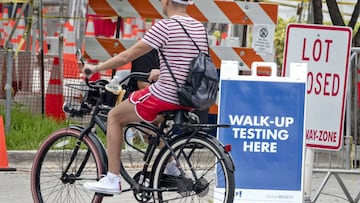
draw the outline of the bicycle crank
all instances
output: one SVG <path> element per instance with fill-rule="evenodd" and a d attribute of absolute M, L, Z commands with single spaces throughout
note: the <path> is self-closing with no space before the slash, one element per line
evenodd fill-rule
<path fill-rule="evenodd" d="M 142 179 L 142 181 L 140 181 L 140 178 L 142 174 L 142 170 L 134 175 L 133 179 L 142 186 L 147 188 L 150 187 L 150 177 L 151 173 L 150 172 L 146 172 L 146 173 Z M 148 191 L 136 191 L 134 190 L 133 192 L 134 196 L 138 202 L 149 202 L 152 198 L 152 192 Z"/>

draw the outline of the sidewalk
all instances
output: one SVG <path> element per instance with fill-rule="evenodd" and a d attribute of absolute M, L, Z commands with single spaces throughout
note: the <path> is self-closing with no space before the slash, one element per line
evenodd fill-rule
<path fill-rule="evenodd" d="M 352 199 L 355 199 L 360 191 L 360 170 L 352 170 L 350 174 L 350 170 L 333 170 L 328 175 L 328 170 L 323 169 L 319 170 L 315 169 L 312 176 L 311 189 L 312 187 L 311 194 L 312 199 L 313 199 L 320 187 L 324 185 L 323 189 L 318 197 L 315 202 L 327 203 L 331 203 L 336 202 L 336 203 L 357 202 L 355 201 L 349 201 L 342 188 L 338 181 L 338 180 L 343 181 L 344 185 L 347 189 Z M 12 168 L 16 168 L 18 172 L 8 172 L 9 174 L 18 173 L 25 174 L 29 175 L 31 169 L 33 158 L 36 152 L 37 151 L 8 151 L 9 167 Z M 123 158 L 126 159 L 127 155 L 125 149 Z M 327 182 L 325 184 L 324 180 L 327 176 L 329 177 Z M 30 191 L 26 191 L 27 195 L 31 197 Z M 6 172 L 4 173 L 0 173 L 0 175 L 7 174 Z M 131 195 L 126 198 L 132 199 Z M 10 202 L 16 202 L 6 199 Z M 29 183 L 24 184 L 29 186 Z M 135 201 L 127 201 L 130 202 L 136 202 Z M 2 202 L 1 199 L 0 197 L 0 202 Z M 16 188 L 17 186 L 11 188 Z M 0 191 L 0 196 L 2 195 Z"/>

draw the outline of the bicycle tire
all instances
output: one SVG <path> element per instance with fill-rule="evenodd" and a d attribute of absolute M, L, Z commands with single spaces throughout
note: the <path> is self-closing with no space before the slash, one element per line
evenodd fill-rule
<path fill-rule="evenodd" d="M 175 140 L 169 144 L 174 150 L 176 155 L 179 155 L 179 160 L 181 168 L 184 170 L 185 176 L 184 181 L 179 182 L 179 177 L 169 176 L 164 175 L 164 169 L 169 160 L 172 156 L 170 150 L 164 147 L 155 161 L 155 168 L 153 182 L 153 188 L 156 189 L 161 190 L 167 187 L 174 187 L 168 191 L 153 192 L 154 202 L 213 202 L 232 203 L 234 198 L 235 184 L 233 167 L 228 155 L 224 151 L 219 142 L 215 142 L 208 137 L 203 135 L 195 136 L 189 139 L 187 135 L 175 138 Z M 214 187 L 217 182 L 224 185 L 224 189 L 215 189 Z M 175 186 L 173 181 L 169 181 L 169 177 L 172 177 L 175 182 Z M 195 169 L 192 173 L 191 168 Z M 187 159 L 190 161 L 187 164 Z"/>
<path fill-rule="evenodd" d="M 33 165 L 31 171 L 31 190 L 33 199 L 35 203 L 76 202 L 89 202 L 98 203 L 102 202 L 103 197 L 87 191 L 82 188 L 82 181 L 94 180 L 98 180 L 103 172 L 104 174 L 103 160 L 94 142 L 89 136 L 85 136 L 81 145 L 81 150 L 77 155 L 66 176 L 67 178 L 62 179 L 63 170 L 67 165 L 74 147 L 80 135 L 80 129 L 63 128 L 58 130 L 53 133 L 43 142 L 34 158 Z M 81 174 L 76 178 L 75 172 L 77 172 L 82 162 L 87 157 L 85 151 L 90 153 Z"/>

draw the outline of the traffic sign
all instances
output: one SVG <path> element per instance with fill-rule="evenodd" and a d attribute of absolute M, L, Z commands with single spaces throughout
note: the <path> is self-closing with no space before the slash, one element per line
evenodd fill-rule
<path fill-rule="evenodd" d="M 343 126 L 345 111 L 345 104 L 349 62 L 350 58 L 352 31 L 349 27 L 332 26 L 301 24 L 288 24 L 286 32 L 283 71 L 282 75 L 286 77 L 289 73 L 289 68 L 291 63 L 307 63 L 308 70 L 307 79 L 307 91 L 306 134 L 306 146 L 312 148 L 332 150 L 340 150 L 342 145 L 343 135 Z"/>

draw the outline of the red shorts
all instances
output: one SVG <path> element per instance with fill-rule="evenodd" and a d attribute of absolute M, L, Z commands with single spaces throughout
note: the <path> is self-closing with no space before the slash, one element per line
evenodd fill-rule
<path fill-rule="evenodd" d="M 135 110 L 138 116 L 138 117 L 147 122 L 153 122 L 156 118 L 159 113 L 165 111 L 181 109 L 187 110 L 191 110 L 191 108 L 169 103 L 159 99 L 150 93 L 149 88 L 150 87 L 146 87 L 146 88 L 136 91 L 130 94 L 129 99 L 131 103 L 135 104 Z"/>

